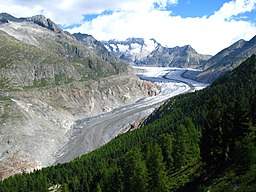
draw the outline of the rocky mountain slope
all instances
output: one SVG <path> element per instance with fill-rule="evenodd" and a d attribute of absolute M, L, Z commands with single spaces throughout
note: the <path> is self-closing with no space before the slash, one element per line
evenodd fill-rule
<path fill-rule="evenodd" d="M 202 81 L 211 83 L 219 77 L 227 72 L 232 70 L 239 65 L 248 58 L 254 54 L 256 54 L 256 36 L 254 36 L 251 40 L 247 41 L 243 40 L 240 40 L 236 42 L 229 47 L 221 51 L 211 58 L 205 62 L 203 64 L 204 68 L 204 72 L 197 75 L 196 79 Z"/>
<path fill-rule="evenodd" d="M 53 22 L 43 16 L 36 16 L 28 18 L 16 18 L 5 13 L 0 15 L 0 134 L 0 179 L 17 173 L 47 166 L 55 162 L 54 156 L 57 152 L 69 139 L 69 133 L 75 121 L 80 118 L 89 117 L 110 111 L 114 108 L 132 103 L 144 97 L 157 94 L 157 90 L 155 86 L 149 82 L 141 81 L 130 72 L 125 65 L 109 53 L 105 52 L 96 52 L 92 47 L 99 46 L 104 47 L 93 40 L 90 46 L 80 42 L 72 35 L 62 30 Z"/>
<path fill-rule="evenodd" d="M 187 45 L 188 46 L 179 47 L 179 46 L 172 48 L 165 47 L 161 46 L 158 47 L 145 58 L 138 62 L 137 65 L 154 65 L 162 67 L 172 67 L 189 68 L 187 67 L 194 68 L 201 68 L 201 63 L 211 57 L 208 55 L 202 55 L 197 53 L 191 46 Z"/>
<path fill-rule="evenodd" d="M 105 61 L 112 62 L 120 62 L 123 60 L 118 60 L 117 57 L 116 57 L 108 51 L 104 45 L 99 41 L 95 39 L 92 35 L 77 33 L 76 33 L 72 35 L 79 41 L 92 51 L 98 56 Z M 125 61 L 123 64 L 125 65 Z"/>
<path fill-rule="evenodd" d="M 210 58 L 210 55 L 202 55 L 197 53 L 191 46 L 187 45 L 188 46 L 170 48 L 163 46 L 154 39 L 148 39 L 150 40 L 139 38 L 130 38 L 124 41 L 111 40 L 103 42 L 107 49 L 121 59 L 125 60 L 132 63 L 136 65 L 158 66 L 165 67 L 185 67 L 200 68 L 202 62 Z"/>

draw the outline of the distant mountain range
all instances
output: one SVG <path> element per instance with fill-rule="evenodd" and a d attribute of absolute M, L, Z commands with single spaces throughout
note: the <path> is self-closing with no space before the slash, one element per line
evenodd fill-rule
<path fill-rule="evenodd" d="M 202 71 L 189 72 L 189 73 L 183 75 L 199 81 L 211 83 L 224 74 L 232 70 L 252 55 L 256 53 L 256 36 L 249 41 L 246 41 L 242 39 L 236 42 L 229 47 L 225 48 L 214 56 L 198 54 L 190 45 L 180 47 L 178 46 L 171 48 L 163 46 L 154 39 L 133 38 L 129 38 L 124 41 L 112 40 L 99 42 L 90 35 L 80 34 L 73 34 L 77 39 L 95 51 L 99 55 L 105 55 L 108 59 L 113 58 L 113 55 L 122 60 L 134 65 L 169 67 L 192 68 L 202 69 Z"/>
<path fill-rule="evenodd" d="M 169 67 L 186 67 L 203 69 L 203 72 L 195 72 L 192 74 L 186 74 L 191 78 L 201 81 L 210 83 L 216 80 L 220 76 L 233 69 L 253 54 L 256 54 L 256 36 L 249 41 L 246 41 L 242 39 L 236 42 L 229 47 L 225 48 L 214 56 L 198 54 L 190 45 L 180 47 L 178 46 L 171 48 L 163 46 L 154 39 L 133 38 L 129 38 L 124 41 L 112 40 L 99 42 L 91 35 L 78 33 L 72 35 L 67 32 L 62 30 L 58 25 L 43 16 L 35 16 L 27 18 L 16 18 L 6 13 L 2 13 L 0 16 L 0 23 L 4 23 L 13 22 L 17 23 L 28 22 L 32 22 L 40 26 L 69 37 L 74 38 L 81 42 L 91 51 L 103 60 L 107 62 L 115 62 L 120 63 L 119 59 L 137 65 L 139 65 Z M 22 37 L 24 41 L 28 40 L 31 44 L 36 43 L 32 37 L 31 39 L 28 35 Z M 16 35 L 17 38 L 18 33 Z"/>
<path fill-rule="evenodd" d="M 249 41 L 246 41 L 242 39 L 236 42 L 229 47 L 224 49 L 215 55 L 214 56 L 198 54 L 190 45 L 183 46 L 181 47 L 177 46 L 173 48 L 163 46 L 154 39 L 130 38 L 124 41 L 112 40 L 102 42 L 109 51 L 119 58 L 123 60 L 132 63 L 133 65 L 154 66 L 167 67 L 196 68 L 204 70 L 200 71 L 190 72 L 184 75 L 190 78 L 194 78 L 196 80 L 204 82 L 211 83 L 219 77 L 227 72 L 232 70 L 239 65 L 248 58 L 254 54 L 256 54 L 256 36 Z"/>
<path fill-rule="evenodd" d="M 165 67 L 185 67 L 198 68 L 202 67 L 201 63 L 211 57 L 210 55 L 205 55 L 199 54 L 189 45 L 183 46 L 181 47 L 177 46 L 173 48 L 168 48 L 170 47 L 163 46 L 154 39 L 133 38 L 129 38 L 124 41 L 112 40 L 107 41 L 103 41 L 103 43 L 108 50 L 119 58 L 123 60 L 127 61 L 136 65 L 156 66 Z"/>

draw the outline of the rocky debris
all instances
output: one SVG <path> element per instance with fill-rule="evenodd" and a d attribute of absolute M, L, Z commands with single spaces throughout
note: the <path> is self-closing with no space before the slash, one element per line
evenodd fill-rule
<path fill-rule="evenodd" d="M 1 119 L 0 133 L 0 173 L 2 178 L 24 171 L 30 171 L 34 169 L 52 165 L 55 161 L 55 156 L 58 150 L 62 148 L 67 143 L 70 138 L 74 122 L 79 119 L 92 117 L 100 114 L 109 112 L 115 108 L 131 104 L 142 98 L 157 94 L 157 89 L 155 85 L 145 81 L 141 81 L 136 77 L 131 74 L 113 76 L 96 81 L 77 82 L 51 87 L 17 91 L 8 93 L 9 97 L 7 101 L 0 102 L 0 105 L 3 109 L 0 115 L 4 119 Z"/>
<path fill-rule="evenodd" d="M 139 128 L 141 128 L 141 127 L 146 119 L 147 119 L 149 115 L 145 115 L 147 116 L 142 117 L 138 119 L 137 119 L 129 124 L 129 131 L 133 131 Z M 152 110 L 151 112 L 153 112 Z"/>
<path fill-rule="evenodd" d="M 58 104 L 59 105 L 68 110 L 71 114 L 75 116 L 83 114 L 83 116 L 93 116 L 98 114 L 103 111 L 109 111 L 110 107 L 112 109 L 128 104 L 132 103 L 138 98 L 146 97 L 155 95 L 159 92 L 155 84 L 147 81 L 141 81 L 136 77 L 131 74 L 123 74 L 122 76 L 118 75 L 102 79 L 98 81 L 76 82 L 51 88 L 49 87 L 45 89 L 36 89 L 28 91 L 22 91 L 18 93 L 25 98 L 36 97 L 43 98 L 48 104 L 56 105 L 56 99 Z"/>
<path fill-rule="evenodd" d="M 33 161 L 28 161 L 27 159 L 27 155 L 20 152 L 10 156 L 9 158 L 2 161 L 1 160 L 0 169 L 0 180 L 8 177 L 11 175 L 19 174 L 25 172 L 30 172 L 36 169 L 41 168 Z"/>
<path fill-rule="evenodd" d="M 134 104 L 122 107 L 110 113 L 90 118 L 81 119 L 77 121 L 71 134 L 72 135 L 70 140 L 58 153 L 56 157 L 56 163 L 62 163 L 67 162 L 81 155 L 89 152 L 96 149 L 105 144 L 117 136 L 126 132 L 130 130 L 131 126 L 135 126 L 139 122 L 149 115 L 155 109 L 156 105 L 147 105 L 143 107 L 139 104 Z"/>
<path fill-rule="evenodd" d="M 102 112 L 110 112 L 111 110 L 112 109 L 108 106 L 103 106 Z"/>

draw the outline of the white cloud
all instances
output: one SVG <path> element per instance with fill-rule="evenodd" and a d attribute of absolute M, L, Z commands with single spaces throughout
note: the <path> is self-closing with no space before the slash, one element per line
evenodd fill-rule
<path fill-rule="evenodd" d="M 13 15 L 17 17 L 25 17 L 43 13 L 45 16 L 50 18 L 56 22 L 63 25 L 68 25 L 80 23 L 83 19 L 83 15 L 95 13 L 97 14 L 101 13 L 106 10 L 117 11 L 126 11 L 131 10 L 135 11 L 144 10 L 149 10 L 153 8 L 153 3 L 157 3 L 161 8 L 171 4 L 176 4 L 178 0 L 117 0 L 56 0 L 53 1 L 49 0 L 0 0 L 0 12 L 6 12 Z"/>
<path fill-rule="evenodd" d="M 178 0 L 155 0 L 154 2 L 159 5 L 159 7 L 163 9 L 164 8 L 168 5 L 173 4 L 173 5 L 178 3 Z"/>
<path fill-rule="evenodd" d="M 82 26 L 69 30 L 72 32 L 82 32 L 92 34 L 98 39 L 103 40 L 110 39 L 114 39 L 114 38 L 123 40 L 129 37 L 135 37 L 154 38 L 162 44 L 170 47 L 187 45 L 188 44 L 192 45 L 199 53 L 214 54 L 238 40 L 242 38 L 248 40 L 256 34 L 256 27 L 254 24 L 244 21 L 238 21 L 232 20 L 232 17 L 245 12 L 250 11 L 254 8 L 255 2 L 246 0 L 244 1 L 238 0 L 236 1 L 232 1 L 223 5 L 220 10 L 216 12 L 211 17 L 191 18 L 183 18 L 179 16 L 171 16 L 171 11 L 156 10 L 147 8 L 143 12 L 142 10 L 126 11 L 130 9 L 126 9 L 112 14 L 98 17 L 90 22 L 85 22 Z M 224 14 L 227 10 L 229 14 Z M 159 0 L 158 3 L 162 3 Z"/>
<path fill-rule="evenodd" d="M 68 25 L 80 23 L 81 26 L 69 30 L 72 32 L 79 32 L 91 34 L 100 40 L 117 39 L 123 40 L 129 37 L 135 37 L 154 38 L 162 44 L 170 47 L 181 46 L 189 44 L 200 53 L 214 54 L 238 40 L 242 38 L 248 40 L 256 34 L 256 25 L 249 22 L 243 21 L 237 21 L 232 18 L 240 14 L 251 11 L 255 8 L 256 0 L 232 0 L 226 3 L 212 15 L 208 17 L 188 18 L 183 18 L 179 16 L 172 16 L 171 11 L 165 11 L 166 6 L 178 4 L 178 0 L 86 0 L 57 0 L 53 1 L 47 0 L 43 0 L 39 1 L 35 0 L 7 0 L 0 3 L 0 12 L 7 12 L 18 17 L 24 17 L 42 13 L 47 17 L 51 18 L 56 23 L 64 25 Z M 83 21 L 84 15 L 94 13 L 99 14 L 106 10 L 112 11 L 112 14 L 106 15 L 102 15 L 89 22 Z"/>
<path fill-rule="evenodd" d="M 256 0 L 238 0 L 234 1 L 235 0 L 228 2 L 224 4 L 221 8 L 221 9 L 216 12 L 215 11 L 214 17 L 218 17 L 220 18 L 229 20 L 232 19 L 233 16 L 237 16 L 239 14 L 252 11 L 254 9 L 255 9 Z"/>

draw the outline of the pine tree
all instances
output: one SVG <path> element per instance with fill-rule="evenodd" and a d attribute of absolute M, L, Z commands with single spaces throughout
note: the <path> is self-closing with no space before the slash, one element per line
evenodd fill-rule
<path fill-rule="evenodd" d="M 142 158 L 140 151 L 137 148 L 126 153 L 122 159 L 123 161 L 124 184 L 124 191 L 128 192 L 141 191 L 145 192 L 147 191 L 148 181 L 148 174 L 146 165 Z"/>
<path fill-rule="evenodd" d="M 188 146 L 189 144 L 189 140 L 188 133 L 186 128 L 182 123 L 177 129 L 175 134 L 174 157 L 174 164 L 176 168 L 181 168 L 181 167 L 186 165 L 189 161 L 189 156 L 188 158 L 189 150 Z"/>
<path fill-rule="evenodd" d="M 222 151 L 223 145 L 223 131 L 222 124 L 223 110 L 223 106 L 219 96 L 215 95 L 213 97 L 206 102 L 207 114 L 203 125 L 202 134 L 201 146 L 202 156 L 203 159 L 206 163 L 208 167 L 213 167 L 217 164 L 218 164 L 221 158 L 222 158 L 223 150 Z"/>
<path fill-rule="evenodd" d="M 187 150 L 188 154 L 189 161 L 195 161 L 199 159 L 200 159 L 200 148 L 199 146 L 201 135 L 200 131 L 197 129 L 192 120 L 193 119 L 187 118 L 185 120 L 185 126 L 187 130 L 188 138 L 187 144 L 188 152 Z"/>
<path fill-rule="evenodd" d="M 98 183 L 96 187 L 96 188 L 95 192 L 102 192 L 102 190 L 100 184 Z"/>
<path fill-rule="evenodd" d="M 69 187 L 70 191 L 75 192 L 79 190 L 80 184 L 79 180 L 77 176 L 74 176 L 72 179 L 70 185 L 69 183 Z"/>
<path fill-rule="evenodd" d="M 158 142 L 161 147 L 163 156 L 163 159 L 166 164 L 168 168 L 168 169 L 172 167 L 173 165 L 174 160 L 173 157 L 173 146 L 174 138 L 169 134 L 168 133 L 160 135 L 159 140 Z"/>
<path fill-rule="evenodd" d="M 61 191 L 64 192 L 69 192 L 69 189 L 67 184 L 63 184 L 61 187 Z"/>
<path fill-rule="evenodd" d="M 147 164 L 149 175 L 149 188 L 151 192 L 166 192 L 170 191 L 170 183 L 168 178 L 166 169 L 165 164 L 163 161 L 163 158 L 161 149 L 159 145 L 155 144 L 151 149 L 147 158 Z"/>
<path fill-rule="evenodd" d="M 254 95 L 251 100 L 250 105 L 250 114 L 253 126 L 255 126 L 256 124 L 256 96 Z"/>
<path fill-rule="evenodd" d="M 124 183 L 123 180 L 124 176 L 123 171 L 119 168 L 115 168 L 117 167 L 113 168 L 114 170 L 110 171 L 108 175 L 106 187 L 108 189 L 105 191 L 112 191 L 119 192 L 123 191 L 124 187 Z"/>
<path fill-rule="evenodd" d="M 236 167 L 239 172 L 243 172 L 247 170 L 254 164 L 256 164 L 256 127 L 252 127 L 252 125 L 249 129 L 249 133 L 246 134 L 244 138 L 240 140 L 235 142 L 235 148 L 233 151 L 233 155 L 234 163 L 238 166 Z"/>

